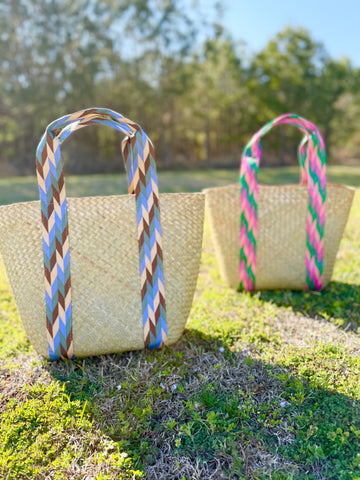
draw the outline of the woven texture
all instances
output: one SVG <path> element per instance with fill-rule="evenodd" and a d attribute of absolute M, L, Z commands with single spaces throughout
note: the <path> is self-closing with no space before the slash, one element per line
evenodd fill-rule
<path fill-rule="evenodd" d="M 306 119 L 295 114 L 287 114 L 278 117 L 261 128 L 252 138 L 245 148 L 241 163 L 240 176 L 241 193 L 240 204 L 240 251 L 239 274 L 239 289 L 254 290 L 257 271 L 257 248 L 258 226 L 257 222 L 258 210 L 258 183 L 257 178 L 261 155 L 261 138 L 274 127 L 280 124 L 289 124 L 297 127 L 306 134 L 299 147 L 298 153 L 301 169 L 301 183 L 308 185 L 309 196 L 306 223 L 307 238 L 305 250 L 306 278 L 305 289 L 320 290 L 323 285 L 323 267 L 326 188 L 326 163 L 325 144 L 317 127 Z"/>
<path fill-rule="evenodd" d="M 161 347 L 167 340 L 166 313 L 160 217 L 156 169 L 153 146 L 140 126 L 110 109 L 91 108 L 68 115 L 54 121 L 47 128 L 38 146 L 36 164 L 41 204 L 43 231 L 42 235 L 43 243 L 45 282 L 46 312 L 46 324 L 48 335 L 48 344 L 50 359 L 73 358 L 71 271 L 69 245 L 69 232 L 64 172 L 64 167 L 61 158 L 60 145 L 72 132 L 89 125 L 108 125 L 128 136 L 123 143 L 124 160 L 128 175 L 129 193 L 135 193 L 140 264 L 141 294 L 145 346 L 152 348 Z"/>
<path fill-rule="evenodd" d="M 126 168 L 129 173 L 129 193 L 135 193 L 140 263 L 141 289 L 143 317 L 144 341 L 146 347 L 157 348 L 167 343 L 167 330 L 162 246 L 159 199 L 156 173 L 155 156 L 152 144 L 144 138 L 144 134 L 137 133 L 133 136 L 126 138 L 122 144 L 123 155 Z"/>
<path fill-rule="evenodd" d="M 306 275 L 305 252 L 307 239 L 306 226 L 309 198 L 308 188 L 300 185 L 274 186 L 265 186 L 259 185 L 257 211 L 257 243 L 256 247 L 257 265 L 255 289 L 274 289 L 281 288 L 301 290 L 306 287 Z M 239 242 L 240 220 L 240 184 L 203 190 L 206 196 L 206 211 L 208 216 L 217 259 L 222 279 L 236 290 L 239 285 Z M 338 248 L 348 216 L 355 190 L 350 187 L 328 184 L 327 189 L 325 233 L 324 231 L 323 288 L 330 281 Z"/>
<path fill-rule="evenodd" d="M 123 195 L 111 197 L 68 198 L 69 245 L 71 265 L 73 352 L 78 357 L 144 348 L 144 338 L 141 287 L 139 272 L 138 228 L 134 195 Z M 39 219 L 40 201 L 0 207 L 0 247 L 7 274 L 22 321 L 31 342 L 39 354 L 49 357 L 45 320 L 43 253 L 41 237 L 42 227 Z M 177 341 L 181 335 L 192 304 L 200 262 L 204 211 L 204 194 L 160 194 L 163 249 L 164 284 L 166 288 L 168 344 Z"/>

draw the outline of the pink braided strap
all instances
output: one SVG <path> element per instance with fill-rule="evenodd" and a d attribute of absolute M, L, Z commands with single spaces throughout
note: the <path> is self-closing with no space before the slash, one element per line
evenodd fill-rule
<path fill-rule="evenodd" d="M 261 128 L 251 139 L 244 149 L 240 171 L 240 182 L 241 188 L 240 211 L 241 218 L 240 227 L 239 289 L 255 290 L 256 270 L 257 214 L 258 194 L 258 182 L 257 177 L 261 154 L 261 138 L 275 126 L 281 124 L 290 124 L 296 126 L 306 134 L 299 146 L 298 155 L 301 168 L 301 184 L 308 186 L 309 196 L 309 203 L 307 217 L 307 237 L 304 261 L 306 265 L 306 284 L 304 288 L 312 290 L 321 290 L 323 283 L 323 261 L 326 191 L 326 160 L 325 145 L 322 137 L 316 126 L 306 119 L 295 114 L 286 113 L 278 117 Z"/>

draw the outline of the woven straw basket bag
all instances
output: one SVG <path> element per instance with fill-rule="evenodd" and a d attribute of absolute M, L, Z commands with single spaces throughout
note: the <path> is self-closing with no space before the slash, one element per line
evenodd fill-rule
<path fill-rule="evenodd" d="M 38 146 L 36 163 L 40 200 L 0 207 L 0 249 L 11 288 L 24 326 L 31 342 L 39 354 L 52 359 L 69 358 L 119 352 L 147 347 L 154 348 L 177 341 L 182 334 L 191 306 L 198 274 L 201 252 L 205 199 L 202 193 L 158 194 L 155 160 L 153 146 L 141 127 L 116 112 L 106 109 L 92 108 L 65 116 L 51 123 L 47 128 Z M 61 143 L 74 131 L 86 125 L 109 125 L 126 135 L 122 147 L 130 194 L 120 196 L 77 198 L 67 198 L 65 192 L 64 171 L 60 150 Z"/>
<path fill-rule="evenodd" d="M 327 285 L 330 280 L 337 252 L 352 202 L 355 189 L 345 186 L 326 183 L 326 165 L 325 146 L 320 133 L 314 124 L 296 114 L 285 114 L 270 122 L 255 134 L 245 148 L 240 168 L 240 184 L 214 188 L 204 190 L 206 197 L 206 211 L 209 218 L 211 231 L 222 279 L 235 289 L 253 290 L 270 289 L 319 290 Z M 297 127 L 306 134 L 299 146 L 298 154 L 302 173 L 301 185 L 271 186 L 258 186 L 257 176 L 261 155 L 261 137 L 278 124 L 289 124 Z"/>

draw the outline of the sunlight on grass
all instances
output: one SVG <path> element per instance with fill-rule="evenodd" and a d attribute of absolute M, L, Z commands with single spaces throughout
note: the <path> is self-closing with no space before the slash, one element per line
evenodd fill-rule
<path fill-rule="evenodd" d="M 198 480 L 207 478 L 301 480 L 335 479 L 356 480 L 360 478 L 360 342 L 357 331 L 360 314 L 360 189 L 358 189 L 336 262 L 333 280 L 323 292 L 234 292 L 220 280 L 207 222 L 205 228 L 201 268 L 193 305 L 185 333 L 177 344 L 161 351 L 140 351 L 55 363 L 40 360 L 27 341 L 1 265 L 0 272 L 0 476 L 9 480 L 53 478 L 59 480 L 83 478 L 102 480 L 160 479 L 169 478 Z M 165 189 L 197 190 L 215 183 L 222 184 L 237 181 L 237 171 L 162 172 L 159 180 Z M 125 192 L 125 176 L 69 177 L 67 184 L 73 195 L 112 193 L 119 183 Z M 34 178 L 9 181 L 2 179 L 6 196 L 18 199 L 19 191 L 29 194 Z M 264 170 L 263 181 L 296 181 L 297 170 L 286 169 L 279 178 L 279 171 Z M 332 176 L 340 181 L 347 178 L 344 170 L 333 166 Z"/>
<path fill-rule="evenodd" d="M 200 191 L 204 188 L 225 185 L 238 182 L 238 170 L 210 169 L 190 171 L 159 171 L 158 176 L 159 188 L 160 192 L 191 192 Z M 67 176 L 66 181 L 67 195 L 72 196 L 84 196 L 115 195 L 127 193 L 127 177 L 123 174 L 107 174 L 76 176 Z M 40 199 L 35 176 L 28 177 L 13 177 L 0 179 L 0 205 Z M 282 168 L 265 168 L 259 170 L 259 182 L 266 184 L 299 183 L 299 169 L 295 167 L 284 167 Z M 360 187 L 360 167 L 328 166 L 328 181 Z"/>

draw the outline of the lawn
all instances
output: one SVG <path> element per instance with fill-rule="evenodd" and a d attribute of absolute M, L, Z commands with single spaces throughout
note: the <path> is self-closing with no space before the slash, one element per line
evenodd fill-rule
<path fill-rule="evenodd" d="M 272 292 L 238 293 L 229 289 L 220 279 L 208 228 L 206 222 L 201 268 L 192 310 L 183 338 L 174 346 L 158 351 L 141 351 L 54 363 L 41 360 L 32 349 L 25 336 L 2 266 L 0 274 L 0 477 L 8 480 L 29 479 L 149 479 L 201 480 L 216 479 L 309 479 L 360 480 L 360 343 L 358 332 L 360 309 L 360 190 L 358 187 L 346 231 L 340 247 L 332 281 L 323 292 Z M 192 172 L 159 172 L 159 183 L 162 191 L 192 191 L 214 185 L 222 185 L 237 181 L 237 171 L 205 170 Z M 68 195 L 113 194 L 126 191 L 125 176 L 68 177 L 67 184 Z M 0 179 L 0 203 L 34 199 L 38 196 L 34 178 Z M 333 167 L 328 169 L 330 181 L 360 186 L 360 167 Z M 297 182 L 298 169 L 262 169 L 260 179 L 265 183 Z"/>

